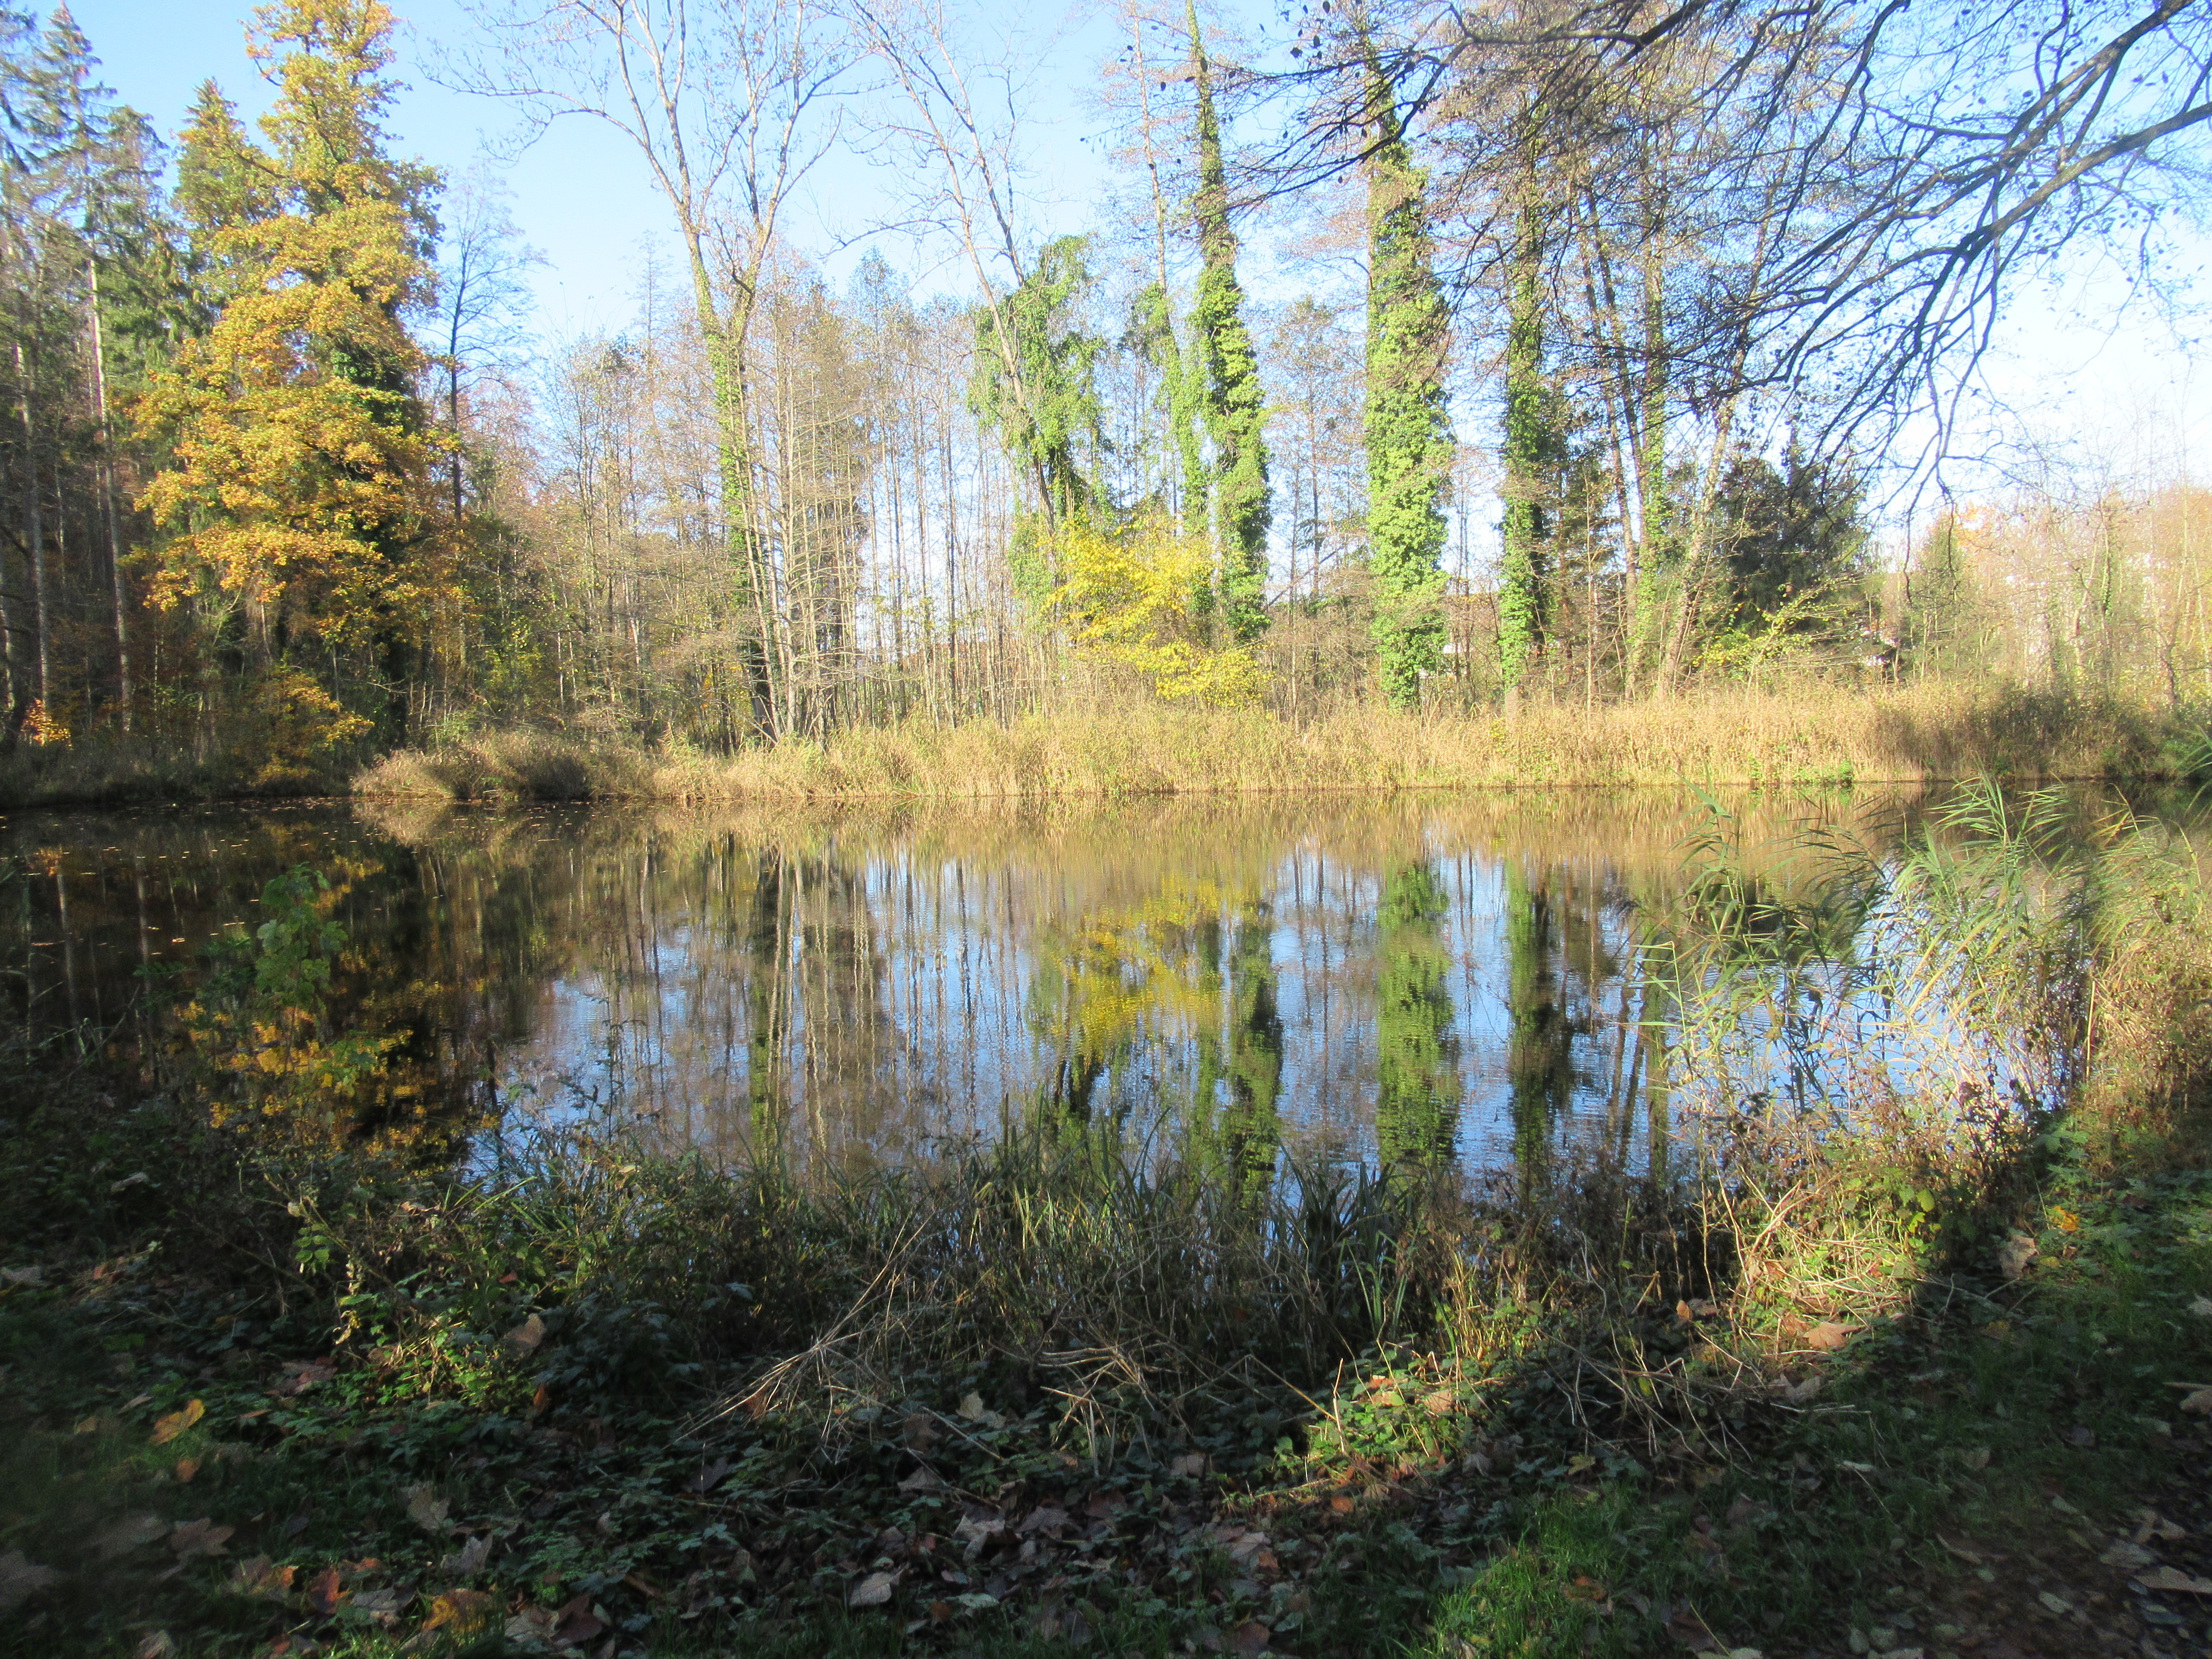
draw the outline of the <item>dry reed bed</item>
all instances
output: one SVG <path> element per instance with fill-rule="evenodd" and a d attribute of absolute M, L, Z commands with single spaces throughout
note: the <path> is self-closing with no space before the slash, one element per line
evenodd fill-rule
<path fill-rule="evenodd" d="M 1730 693 L 1666 702 L 1588 708 L 1548 704 L 1480 718 L 1415 717 L 1360 709 L 1298 726 L 1261 711 L 1133 710 L 1123 714 L 1036 717 L 1007 727 L 991 724 L 845 732 L 824 742 L 790 741 L 722 758 L 527 732 L 490 734 L 443 751 L 399 751 L 369 766 L 355 782 L 356 793 L 372 798 L 708 800 L 901 798 L 960 799 L 1384 789 L 1917 781 L 1987 773 L 2024 779 L 2158 776 L 2166 772 L 2171 721 L 2148 709 L 2000 690 L 1936 685 L 1878 692 Z"/>

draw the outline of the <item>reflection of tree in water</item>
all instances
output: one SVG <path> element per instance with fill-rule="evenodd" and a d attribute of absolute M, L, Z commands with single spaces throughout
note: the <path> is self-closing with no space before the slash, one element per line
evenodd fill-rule
<path fill-rule="evenodd" d="M 1509 1044 L 1507 1066 L 1515 1154 L 1526 1182 L 1536 1183 L 1549 1166 L 1557 1125 L 1571 1111 L 1577 1088 L 1603 1089 L 1614 1115 L 1633 1083 L 1620 1074 L 1624 1058 L 1633 1072 L 1641 1056 L 1614 1053 L 1603 1079 L 1577 1060 L 1575 1041 L 1607 1029 L 1625 1036 L 1629 1012 L 1622 965 L 1601 925 L 1611 894 L 1566 866 L 1531 868 L 1516 858 L 1504 860 L 1504 939 L 1508 971 Z M 1607 985 L 1619 987 L 1622 1000 L 1618 1012 L 1602 1012 L 1598 1000 Z"/>
<path fill-rule="evenodd" d="M 1262 1189 L 1273 1175 L 1281 1137 L 1279 1108 L 1284 1040 L 1273 954 L 1273 909 L 1264 899 L 1247 897 L 1237 908 L 1224 957 L 1223 921 L 1218 914 L 1199 926 L 1199 950 L 1207 988 L 1214 992 L 1216 1016 L 1212 1027 L 1200 1029 L 1198 1082 L 1194 1092 L 1194 1129 L 1208 1125 L 1240 1193 Z M 1229 1098 L 1219 1098 L 1225 1080 Z"/>
<path fill-rule="evenodd" d="M 1049 1052 L 1049 1075 L 1041 1094 L 1053 1108 L 1086 1120 L 1097 1107 L 1099 1085 L 1111 1078 L 1118 1087 L 1147 1072 L 1158 1080 L 1184 1055 L 1191 1056 L 1190 1113 L 1184 1127 L 1190 1154 L 1221 1159 L 1241 1188 L 1267 1180 L 1273 1170 L 1279 1138 L 1279 1104 L 1284 1041 L 1273 964 L 1272 908 L 1257 890 L 1176 878 L 1137 905 L 1095 908 L 1072 927 L 1044 933 L 1029 990 L 1030 1023 Z"/>
<path fill-rule="evenodd" d="M 1451 963 L 1442 932 L 1449 902 L 1432 864 L 1421 862 L 1400 865 L 1385 878 L 1377 919 L 1380 968 L 1377 983 L 1377 1143 L 1383 1162 L 1438 1165 L 1452 1158 L 1462 1097 L 1449 978 Z"/>

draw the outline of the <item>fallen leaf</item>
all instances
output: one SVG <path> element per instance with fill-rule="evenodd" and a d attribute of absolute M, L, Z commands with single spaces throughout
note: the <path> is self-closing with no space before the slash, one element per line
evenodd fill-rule
<path fill-rule="evenodd" d="M 576 1646 L 604 1632 L 606 1627 L 603 1620 L 599 1617 L 587 1592 L 575 1596 L 556 1611 L 549 1639 L 556 1646 Z"/>
<path fill-rule="evenodd" d="M 507 1332 L 501 1338 L 502 1346 L 517 1357 L 526 1357 L 534 1352 L 542 1343 L 545 1335 L 545 1323 L 539 1314 L 532 1312 L 523 1322 Z"/>
<path fill-rule="evenodd" d="M 1196 1477 L 1205 1472 L 1207 1462 L 1206 1455 L 1200 1453 L 1189 1453 L 1174 1457 L 1167 1467 L 1170 1478 Z"/>
<path fill-rule="evenodd" d="M 1997 1260 L 2001 1273 L 2007 1280 L 2020 1279 L 2039 1250 L 2035 1240 L 2024 1234 L 2014 1233 L 1999 1250 Z"/>
<path fill-rule="evenodd" d="M 987 1430 L 994 1430 L 1002 1427 L 1005 1420 L 1001 1414 L 986 1408 L 979 1395 L 972 1392 L 963 1396 L 958 1407 L 958 1416 Z"/>
<path fill-rule="evenodd" d="M 2037 1600 L 2049 1611 L 2062 1617 L 2072 1614 L 2076 1610 L 2071 1602 L 2051 1591 L 2046 1590 L 2039 1592 Z"/>
<path fill-rule="evenodd" d="M 414 1592 L 410 1589 L 392 1587 L 357 1592 L 350 1599 L 350 1606 L 356 1611 L 382 1617 L 394 1616 L 413 1599 Z"/>
<path fill-rule="evenodd" d="M 848 1606 L 854 1607 L 866 1607 L 883 1605 L 890 1601 L 898 1576 L 893 1572 L 876 1571 L 867 1575 L 854 1586 L 848 1596 Z"/>
<path fill-rule="evenodd" d="M 326 1358 L 319 1360 L 289 1362 L 285 1368 L 285 1376 L 270 1390 L 276 1395 L 287 1397 L 297 1395 L 317 1385 L 335 1379 L 337 1367 L 334 1359 Z"/>
<path fill-rule="evenodd" d="M 735 1466 L 730 1459 L 720 1459 L 702 1469 L 686 1483 L 687 1490 L 696 1493 L 705 1493 L 720 1482 Z"/>
<path fill-rule="evenodd" d="M 237 1564 L 230 1586 L 237 1593 L 254 1597 L 281 1599 L 291 1589 L 295 1573 L 293 1566 L 277 1567 L 269 1556 L 262 1553 Z"/>
<path fill-rule="evenodd" d="M 201 1461 L 191 1458 L 181 1458 L 174 1467 L 174 1477 L 179 1484 L 190 1484 L 202 1467 Z"/>
<path fill-rule="evenodd" d="M 1961 1559 L 1973 1565 L 1980 1565 L 1984 1558 L 1981 1553 L 1972 1548 L 1955 1542 L 1938 1533 L 1936 1536 L 1938 1543 L 1948 1552 Z"/>
<path fill-rule="evenodd" d="M 93 1546 L 102 1559 L 110 1559 L 164 1537 L 170 1528 L 167 1522 L 157 1516 L 147 1513 L 135 1513 L 118 1517 L 96 1536 Z"/>
<path fill-rule="evenodd" d="M 143 1637 L 135 1653 L 135 1659 L 171 1659 L 177 1650 L 174 1640 L 166 1631 L 155 1631 Z"/>
<path fill-rule="evenodd" d="M 198 1424 L 206 1414 L 203 1401 L 194 1399 L 180 1410 L 158 1419 L 152 1428 L 151 1444 L 166 1445 Z"/>
<path fill-rule="evenodd" d="M 908 1415 L 902 1424 L 902 1439 L 907 1448 L 917 1453 L 926 1453 L 939 1437 L 939 1425 L 933 1414 L 928 1412 L 918 1411 Z"/>
<path fill-rule="evenodd" d="M 2148 1568 L 2155 1564 L 2155 1557 L 2141 1545 L 2125 1539 L 2116 1539 L 2099 1558 L 2102 1564 L 2133 1571 Z"/>
<path fill-rule="evenodd" d="M 409 1518 L 424 1531 L 435 1534 L 441 1534 L 449 1530 L 447 1517 L 449 1508 L 448 1501 L 435 1497 L 434 1488 L 428 1485 L 415 1485 L 404 1489 L 402 1495 L 405 1500 Z"/>
<path fill-rule="evenodd" d="M 2135 1582 L 2146 1589 L 2212 1597 L 2212 1580 L 2192 1576 L 2170 1565 L 2162 1565 L 2152 1571 L 2135 1575 Z"/>
<path fill-rule="evenodd" d="M 2142 1507 L 2136 1511 L 2139 1523 L 2133 1540 L 2138 1544 L 2147 1543 L 2153 1536 L 2167 1541 L 2179 1540 L 2188 1535 L 2186 1529 L 2159 1515 L 2148 1507 Z"/>
<path fill-rule="evenodd" d="M 1225 1634 L 1227 1650 L 1244 1659 L 1252 1659 L 1268 1651 L 1273 1632 L 1268 1626 L 1255 1620 L 1249 1620 L 1234 1627 Z"/>
<path fill-rule="evenodd" d="M 213 1557 L 225 1553 L 225 1545 L 236 1529 L 228 1526 L 215 1525 L 208 1516 L 196 1521 L 177 1525 L 169 1534 L 170 1549 L 181 1558 L 189 1559 L 200 1556 Z"/>
<path fill-rule="evenodd" d="M 2201 1318 L 2212 1319 L 2212 1298 L 2199 1296 L 2192 1300 L 2187 1310 L 2190 1314 Z"/>
<path fill-rule="evenodd" d="M 924 1492 L 938 1489 L 944 1484 L 940 1477 L 927 1466 L 921 1466 L 896 1483 L 900 1490 L 907 1492 Z"/>
<path fill-rule="evenodd" d="M 305 1595 L 309 1610 L 322 1617 L 329 1617 L 344 1598 L 338 1570 L 334 1566 L 326 1568 L 310 1582 Z"/>
<path fill-rule="evenodd" d="M 1960 1454 L 1960 1460 L 1967 1468 L 1979 1470 L 1988 1468 L 1991 1455 L 1990 1449 L 1986 1446 L 1977 1446 L 1962 1449 Z"/>
<path fill-rule="evenodd" d="M 1040 1531 L 1055 1533 L 1069 1524 L 1070 1518 L 1066 1510 L 1052 1504 L 1039 1504 L 1020 1525 L 1017 1531 L 1024 1534 Z"/>
<path fill-rule="evenodd" d="M 456 1577 L 471 1577 L 483 1571 L 495 1541 L 489 1534 L 480 1534 L 467 1540 L 459 1550 L 446 1557 L 439 1563 L 438 1571 L 441 1574 Z"/>
<path fill-rule="evenodd" d="M 1666 1621 L 1666 1628 L 1669 1636 L 1692 1652 L 1706 1652 L 1719 1649 L 1721 1644 L 1699 1616 L 1686 1606 L 1673 1612 Z"/>
<path fill-rule="evenodd" d="M 2212 1387 L 2197 1387 L 2181 1401 L 2179 1409 L 2185 1413 L 2199 1415 L 2212 1415 Z"/>
<path fill-rule="evenodd" d="M 10 1610 L 31 1595 L 58 1582 L 62 1575 L 55 1569 L 31 1562 L 19 1551 L 11 1550 L 0 1554 L 0 1611 Z"/>
<path fill-rule="evenodd" d="M 1804 1404 L 1817 1397 L 1824 1386 L 1825 1379 L 1817 1374 L 1794 1383 L 1785 1382 L 1783 1388 L 1783 1397 L 1792 1404 Z"/>
<path fill-rule="evenodd" d="M 450 1589 L 431 1600 L 422 1632 L 449 1628 L 458 1635 L 466 1634 L 479 1625 L 488 1621 L 502 1598 L 493 1593 L 465 1589 Z"/>
<path fill-rule="evenodd" d="M 1802 1340 L 1804 1346 L 1822 1352 L 1839 1351 L 1861 1328 L 1832 1321 L 1826 1321 L 1814 1326 L 1805 1333 Z"/>

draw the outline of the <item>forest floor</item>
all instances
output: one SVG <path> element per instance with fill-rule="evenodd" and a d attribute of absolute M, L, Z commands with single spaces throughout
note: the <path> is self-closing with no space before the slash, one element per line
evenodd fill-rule
<path fill-rule="evenodd" d="M 1879 1305 L 1782 1334 L 1762 1366 L 1703 1402 L 1657 1451 L 1606 1435 L 1558 1365 L 1455 1382 L 1426 1354 L 1385 1350 L 1314 1390 L 1303 1431 L 1253 1399 L 1215 1398 L 1153 1432 L 1079 1450 L 1058 1399 L 948 1376 L 889 1411 L 827 1393 L 752 1412 L 711 1412 L 670 1376 L 601 1388 L 617 1358 L 534 1315 L 501 1332 L 449 1333 L 434 1387 L 348 1331 L 349 1295 L 312 1292 L 313 1228 L 270 1251 L 194 1217 L 252 1197 L 249 1164 L 210 1183 L 161 1101 L 118 1103 L 113 1079 L 50 1065 L 9 1074 L 0 1151 L 12 1216 L 0 1233 L 0 1652 L 28 1656 L 574 1655 L 1027 1655 L 1560 1656 L 1698 1653 L 1936 1658 L 2212 1654 L 2212 1172 L 2171 1142 L 2092 1166 L 2063 1135 L 2051 1137 L 1996 1260 L 1933 1257 Z M 1728 1306 L 1685 1301 L 1622 1311 L 1621 1330 L 1651 1353 L 1720 1347 Z M 635 1329 L 659 1316 L 645 1306 L 615 1310 Z"/>

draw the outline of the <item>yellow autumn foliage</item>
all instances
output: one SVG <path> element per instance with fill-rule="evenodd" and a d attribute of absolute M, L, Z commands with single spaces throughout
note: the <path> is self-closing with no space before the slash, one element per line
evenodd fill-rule
<path fill-rule="evenodd" d="M 1160 699 L 1224 708 L 1256 704 L 1265 687 L 1266 673 L 1250 647 L 1212 644 L 1199 610 L 1199 596 L 1209 591 L 1214 557 L 1206 539 L 1178 532 L 1160 519 L 1147 519 L 1116 533 L 1079 524 L 1062 532 L 1060 547 L 1062 579 L 1052 595 L 1051 605 L 1073 646 L 1121 664 L 1143 676 Z"/>

